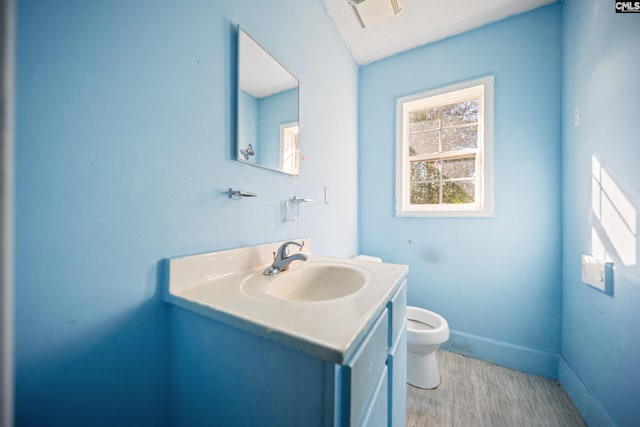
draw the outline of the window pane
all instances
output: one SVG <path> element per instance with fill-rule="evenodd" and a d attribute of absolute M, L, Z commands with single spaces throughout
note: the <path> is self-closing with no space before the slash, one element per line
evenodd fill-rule
<path fill-rule="evenodd" d="M 409 139 L 409 156 L 439 152 L 439 147 L 440 131 L 429 131 L 431 132 L 426 132 L 414 134 L 410 134 Z"/>
<path fill-rule="evenodd" d="M 419 132 L 426 130 L 438 129 L 440 126 L 440 108 L 431 108 L 423 110 L 417 111 L 409 113 L 409 133 Z"/>
<path fill-rule="evenodd" d="M 442 169 L 443 179 L 460 178 L 475 178 L 475 156 L 471 157 L 465 158 L 446 160 L 442 160 Z"/>
<path fill-rule="evenodd" d="M 401 97 L 396 101 L 396 200 L 396 215 L 401 216 L 432 216 L 437 217 L 458 216 L 462 217 L 491 215 L 493 211 L 493 161 L 492 144 L 487 144 L 484 138 L 493 138 L 493 77 L 477 80 Z"/>
<path fill-rule="evenodd" d="M 439 204 L 439 183 L 411 183 L 410 190 L 410 204 Z"/>
<path fill-rule="evenodd" d="M 453 104 L 447 105 L 442 107 L 442 121 L 443 127 L 447 127 L 464 124 L 475 123 L 478 121 L 478 103 L 479 99 L 474 99 L 468 100 Z"/>
<path fill-rule="evenodd" d="M 411 178 L 410 178 L 412 182 L 416 181 L 439 180 L 440 174 L 439 168 L 440 164 L 440 161 L 417 161 L 415 162 L 411 162 Z"/>
<path fill-rule="evenodd" d="M 464 181 L 446 182 L 443 183 L 443 203 L 448 204 L 473 203 L 475 198 L 475 180 Z"/>
<path fill-rule="evenodd" d="M 478 130 L 477 125 L 467 127 L 453 128 L 446 129 L 442 131 L 442 152 L 453 151 L 464 149 L 468 149 L 477 148 L 477 136 Z"/>

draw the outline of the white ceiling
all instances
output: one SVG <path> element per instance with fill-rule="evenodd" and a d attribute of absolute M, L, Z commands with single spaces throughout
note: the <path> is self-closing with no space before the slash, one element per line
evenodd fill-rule
<path fill-rule="evenodd" d="M 298 80 L 292 75 L 265 50 L 244 31 L 240 29 L 239 36 L 239 85 L 241 89 L 258 99 L 293 88 L 298 87 Z"/>
<path fill-rule="evenodd" d="M 557 0 L 398 0 L 402 9 L 400 14 L 387 21 L 370 28 L 362 28 L 351 7 L 348 0 L 324 0 L 326 6 L 347 46 L 359 64 L 366 64 L 394 54 L 476 28 L 489 23 L 548 4 Z M 366 2 L 379 0 L 363 0 Z"/>

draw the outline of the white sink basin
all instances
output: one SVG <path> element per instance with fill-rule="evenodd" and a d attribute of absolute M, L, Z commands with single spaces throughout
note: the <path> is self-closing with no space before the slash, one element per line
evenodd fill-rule
<path fill-rule="evenodd" d="M 365 275 L 358 269 L 348 265 L 314 264 L 302 265 L 299 269 L 280 272 L 267 287 L 266 293 L 277 298 L 289 301 L 323 301 L 336 299 L 351 295 L 361 290 L 367 283 Z"/>
<path fill-rule="evenodd" d="M 365 288 L 369 281 L 368 276 L 364 270 L 352 265 L 336 263 L 329 263 L 301 262 L 292 265 L 290 269 L 279 273 L 274 276 L 266 276 L 259 272 L 252 273 L 242 281 L 241 288 L 245 293 L 257 298 L 272 297 L 289 302 L 315 302 L 328 301 L 346 297 L 353 295 Z"/>
<path fill-rule="evenodd" d="M 163 297 L 169 303 L 273 341 L 284 344 L 334 363 L 344 363 L 355 350 L 354 344 L 364 335 L 373 317 L 380 313 L 394 289 L 398 287 L 407 275 L 408 266 L 311 255 L 310 238 L 298 238 L 306 242 L 302 252 L 308 256 L 308 261 L 292 261 L 290 269 L 273 276 L 262 275 L 265 268 L 273 262 L 273 254 L 285 242 L 278 242 L 167 259 L 167 282 Z"/>

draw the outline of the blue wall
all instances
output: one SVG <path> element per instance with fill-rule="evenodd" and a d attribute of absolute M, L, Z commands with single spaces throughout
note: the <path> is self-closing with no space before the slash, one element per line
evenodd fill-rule
<path fill-rule="evenodd" d="M 243 90 L 239 90 L 239 94 L 237 114 L 238 114 L 237 123 L 237 149 L 240 156 L 240 150 L 246 150 L 251 143 L 254 154 L 249 156 L 248 161 L 257 161 L 260 152 L 260 148 L 256 142 L 258 139 L 258 114 L 259 100 Z"/>
<path fill-rule="evenodd" d="M 529 372 L 552 377 L 557 374 L 557 355 L 560 349 L 561 289 L 560 136 L 561 51 L 561 7 L 552 5 L 394 56 L 360 68 L 359 213 L 360 252 L 382 256 L 386 261 L 410 264 L 411 269 L 408 278 L 408 303 L 438 312 L 448 320 L 453 333 L 446 347 L 452 350 Z M 395 111 L 397 98 L 419 92 L 481 77 L 492 74 L 495 78 L 494 141 L 495 217 L 489 219 L 439 218 L 398 218 L 394 216 L 395 184 Z"/>
<path fill-rule="evenodd" d="M 275 168 L 280 168 L 280 125 L 298 121 L 298 106 L 299 92 L 296 88 L 285 91 L 262 98 L 258 101 L 259 107 L 259 125 L 258 130 L 259 152 L 259 162 L 263 165 Z"/>
<path fill-rule="evenodd" d="M 563 360 L 560 366 L 560 380 L 590 426 L 626 426 L 638 425 L 640 410 L 637 400 L 640 387 L 640 271 L 638 252 L 638 211 L 640 207 L 640 145 L 638 125 L 638 102 L 640 98 L 640 14 L 615 14 L 613 2 L 602 0 L 564 0 L 564 63 L 562 117 L 563 177 L 563 280 Z M 602 255 L 602 247 L 615 264 L 614 295 L 607 295 L 582 283 L 580 279 L 580 254 Z M 599 219 L 592 207 L 592 167 L 595 158 L 611 179 L 601 187 L 619 211 L 603 211 Z M 579 107 L 579 123 L 574 125 L 575 107 Z"/>
<path fill-rule="evenodd" d="M 168 309 L 158 296 L 158 262 L 161 258 L 309 235 L 313 240 L 314 253 L 350 257 L 357 252 L 357 68 L 321 2 L 228 0 L 224 1 L 26 1 L 17 1 L 16 303 L 16 425 L 167 425 L 168 417 L 169 376 Z M 240 24 L 301 80 L 301 143 L 304 156 L 300 177 L 287 176 L 233 161 L 235 132 L 235 25 Z M 314 198 L 319 201 L 302 207 L 299 223 L 283 223 L 280 202 L 295 195 Z M 235 201 L 223 194 L 230 186 L 261 194 L 257 199 Z M 325 184 L 331 189 L 331 204 L 321 203 Z"/>
<path fill-rule="evenodd" d="M 613 14 L 613 2 L 602 0 L 567 0 L 362 67 L 359 73 L 321 2 L 229 0 L 219 1 L 38 1 L 17 0 L 16 285 L 16 425 L 121 425 L 123 419 L 134 425 L 168 425 L 170 418 L 171 361 L 168 308 L 158 298 L 160 258 L 310 235 L 315 253 L 349 257 L 358 250 L 410 265 L 409 302 L 444 314 L 454 331 L 447 348 L 536 374 L 558 377 L 590 425 L 632 425 L 640 416 L 634 397 L 640 387 L 640 344 L 636 338 L 640 319 L 640 268 L 638 264 L 637 212 L 640 202 L 636 117 L 640 62 L 638 15 Z M 395 100 L 402 96 L 491 74 L 495 76 L 495 218 L 485 219 L 394 218 L 395 142 Z M 301 177 L 291 177 L 235 162 L 235 26 L 240 24 L 300 79 L 302 164 Z M 614 186 L 635 213 L 635 223 L 614 220 L 604 224 L 592 211 L 592 165 L 596 158 Z M 614 295 L 607 295 L 580 283 L 579 256 L 603 250 L 616 263 Z M 317 198 L 317 203 L 303 205 L 299 223 L 282 223 L 280 202 L 294 195 Z M 231 201 L 223 194 L 230 186 L 260 193 L 258 199 Z M 324 186 L 330 189 L 331 204 L 322 203 Z M 574 108 L 580 107 L 579 124 L 574 126 Z"/>
<path fill-rule="evenodd" d="M 246 149 L 250 143 L 253 148 L 254 155 L 249 157 L 248 161 L 252 161 L 264 166 L 276 169 L 280 168 L 280 125 L 298 121 L 299 90 L 295 88 L 281 92 L 259 99 L 246 92 L 241 90 L 239 94 L 240 98 L 238 112 L 238 149 Z"/>

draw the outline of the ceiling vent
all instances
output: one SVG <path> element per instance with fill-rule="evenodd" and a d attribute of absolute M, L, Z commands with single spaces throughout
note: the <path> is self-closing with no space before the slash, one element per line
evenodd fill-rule
<path fill-rule="evenodd" d="M 348 0 L 362 28 L 370 28 L 388 20 L 399 14 L 401 10 L 399 3 L 399 0 Z"/>

